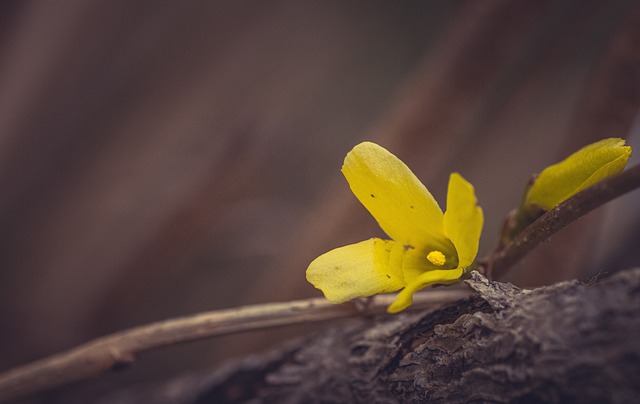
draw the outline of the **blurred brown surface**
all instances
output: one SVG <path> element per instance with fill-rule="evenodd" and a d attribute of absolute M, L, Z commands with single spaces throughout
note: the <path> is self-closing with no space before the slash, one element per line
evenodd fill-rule
<path fill-rule="evenodd" d="M 529 176 L 591 141 L 608 136 L 626 137 L 640 149 L 636 119 L 640 90 L 640 7 L 633 1 L 441 2 L 328 1 L 218 2 L 87 2 L 68 0 L 57 2 L 2 2 L 0 11 L 0 371 L 118 329 L 192 312 L 319 295 L 303 278 L 307 263 L 328 249 L 381 234 L 374 221 L 350 193 L 339 171 L 344 154 L 359 140 L 375 140 L 403 159 L 443 203 L 449 172 L 458 171 L 474 184 L 487 219 L 480 254 L 494 246 L 505 213 L 517 205 Z M 510 280 L 523 285 L 536 285 L 637 264 L 638 219 L 637 191 L 617 209 L 603 208 L 560 233 L 512 272 Z M 153 353 L 132 370 L 80 386 L 86 390 L 167 376 L 259 348 L 301 331 L 290 329 L 203 342 Z"/>

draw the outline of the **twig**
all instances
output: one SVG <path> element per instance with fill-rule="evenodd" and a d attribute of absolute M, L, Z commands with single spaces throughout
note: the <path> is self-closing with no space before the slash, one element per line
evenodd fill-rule
<path fill-rule="evenodd" d="M 640 187 L 640 164 L 620 174 L 601 181 L 571 197 L 543 215 L 517 235 L 512 242 L 490 254 L 479 262 L 479 270 L 497 279 L 505 275 L 507 270 L 538 245 L 546 240 L 565 226 L 607 202 L 635 189 Z"/>
<path fill-rule="evenodd" d="M 70 350 L 0 374 L 0 402 L 81 380 L 132 364 L 139 353 L 164 346 L 216 336 L 279 326 L 382 313 L 395 297 L 386 294 L 366 300 L 336 306 L 321 298 L 248 306 L 232 309 L 209 312 L 181 318 L 154 323 L 116 333 L 94 340 Z M 479 261 L 479 269 L 500 278 L 508 269 L 539 244 L 568 224 L 607 202 L 640 186 L 640 164 L 616 176 L 604 180 L 573 196 L 546 213 L 525 229 L 510 243 Z M 443 303 L 455 301 L 468 296 L 470 292 L 464 289 L 449 288 L 440 290 L 436 289 L 415 295 L 412 309 L 418 309 Z"/>
<path fill-rule="evenodd" d="M 381 295 L 367 300 L 358 300 L 340 305 L 331 304 L 325 298 L 317 298 L 280 303 L 263 304 L 203 313 L 176 319 L 158 322 L 130 329 L 99 338 L 62 353 L 10 370 L 0 375 L 0 401 L 4 401 L 56 387 L 91 377 L 132 364 L 139 353 L 164 346 L 216 336 L 279 326 L 382 313 L 396 296 Z M 444 289 L 434 289 L 415 295 L 412 309 L 420 309 L 465 298 L 472 293 L 467 289 L 448 288 Z"/>

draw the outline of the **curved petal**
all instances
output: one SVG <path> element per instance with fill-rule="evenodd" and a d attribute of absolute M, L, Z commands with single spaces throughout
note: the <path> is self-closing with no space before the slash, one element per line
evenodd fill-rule
<path fill-rule="evenodd" d="M 573 193 L 565 198 L 566 199 L 576 193 L 581 191 L 598 182 L 606 178 L 617 174 L 623 171 L 625 167 L 630 156 L 630 151 L 629 154 L 625 154 L 621 155 L 617 158 L 610 162 L 602 166 L 593 173 L 590 177 L 577 187 Z M 630 149 L 631 148 L 627 146 Z"/>
<path fill-rule="evenodd" d="M 358 297 L 371 296 L 377 294 L 397 291 L 405 285 L 402 269 L 402 245 L 390 241 L 375 238 L 331 250 L 317 258 L 309 266 L 305 275 L 308 281 L 323 292 L 326 298 L 333 303 L 340 303 Z"/>
<path fill-rule="evenodd" d="M 393 303 L 388 307 L 387 311 L 390 313 L 395 313 L 405 309 L 412 304 L 412 297 L 415 292 L 423 288 L 434 284 L 443 283 L 450 283 L 460 278 L 463 272 L 463 268 L 458 268 L 451 270 L 432 270 L 424 273 L 409 284 L 399 293 Z"/>
<path fill-rule="evenodd" d="M 631 153 L 631 147 L 625 145 L 625 140 L 618 138 L 608 138 L 589 145 L 581 149 L 562 161 L 546 168 L 542 171 L 528 190 L 525 199 L 525 204 L 538 206 L 546 210 L 550 210 L 558 204 L 580 191 L 609 176 L 619 173 L 624 169 Z"/>
<path fill-rule="evenodd" d="M 473 186 L 468 182 L 458 173 L 452 173 L 449 182 L 447 198 L 447 209 L 444 215 L 444 227 L 446 235 L 453 243 L 457 251 L 458 257 L 458 266 L 464 268 L 470 265 L 475 258 L 478 250 L 479 241 L 483 225 L 483 210 L 478 206 Z"/>
<path fill-rule="evenodd" d="M 363 142 L 352 149 L 346 156 L 342 170 L 354 194 L 374 217 L 382 228 L 393 240 L 416 247 L 429 245 L 434 249 L 451 250 L 452 246 L 444 236 L 442 211 L 433 197 L 427 189 L 401 160 L 379 145 L 369 142 Z"/>

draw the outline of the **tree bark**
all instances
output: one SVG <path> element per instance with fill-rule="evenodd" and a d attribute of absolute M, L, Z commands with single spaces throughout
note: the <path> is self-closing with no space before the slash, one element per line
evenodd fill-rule
<path fill-rule="evenodd" d="M 475 271 L 467 282 L 477 293 L 473 297 L 427 312 L 363 319 L 329 329 L 313 337 L 290 342 L 268 354 L 250 357 L 210 373 L 182 377 L 161 385 L 119 392 L 106 398 L 104 402 L 183 402 L 187 403 L 228 402 L 327 403 L 397 403 L 416 402 L 445 403 L 494 402 L 634 402 L 640 394 L 638 379 L 640 372 L 640 316 L 636 313 L 640 303 L 640 268 L 628 270 L 590 283 L 570 281 L 530 290 L 518 288 L 510 284 L 490 281 Z"/>

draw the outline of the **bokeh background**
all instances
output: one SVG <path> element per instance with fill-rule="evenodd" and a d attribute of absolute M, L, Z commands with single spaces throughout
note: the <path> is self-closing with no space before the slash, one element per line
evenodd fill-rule
<path fill-rule="evenodd" d="M 475 185 L 486 220 L 480 256 L 493 248 L 505 214 L 518 204 L 530 176 L 586 144 L 608 136 L 623 137 L 640 151 L 640 2 L 618 0 L 460 1 L 167 1 L 7 0 L 0 2 L 0 371 L 124 328 L 201 311 L 321 295 L 304 281 L 307 263 L 328 249 L 383 234 L 353 196 L 339 171 L 344 156 L 358 141 L 373 140 L 390 149 L 412 168 L 439 201 L 444 201 L 449 172 L 458 171 Z M 567 227 L 514 268 L 507 279 L 523 287 L 573 278 L 588 279 L 599 271 L 614 271 L 640 264 L 640 195 L 636 191 Z M 199 342 L 150 353 L 131 369 L 78 384 L 49 394 L 47 400 L 65 402 L 77 397 L 92 398 L 115 388 L 158 381 L 185 372 L 218 366 L 228 359 L 260 350 L 309 329 L 295 327 Z"/>

